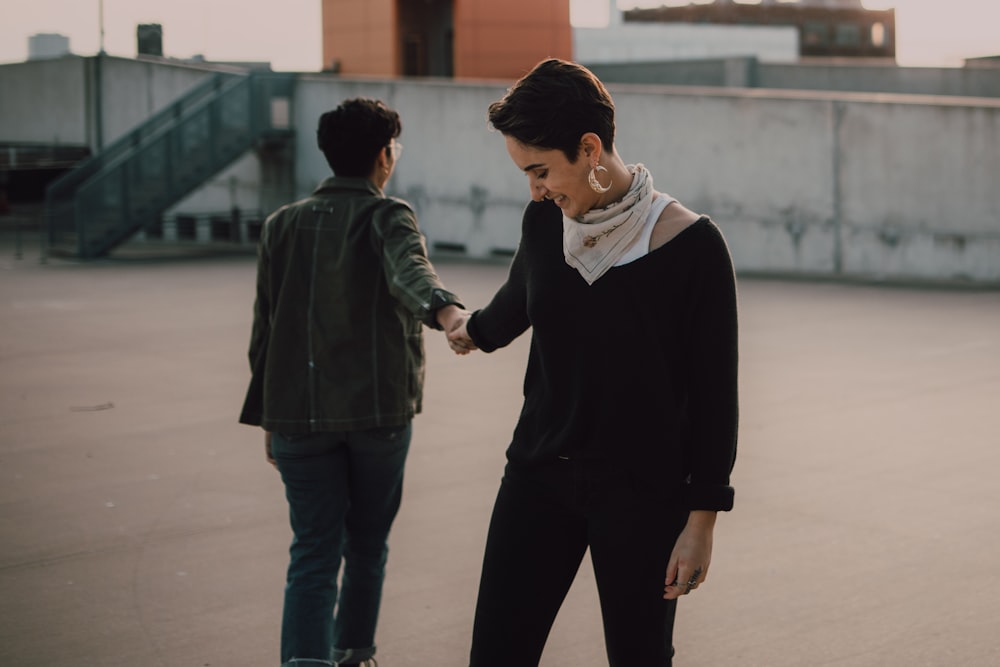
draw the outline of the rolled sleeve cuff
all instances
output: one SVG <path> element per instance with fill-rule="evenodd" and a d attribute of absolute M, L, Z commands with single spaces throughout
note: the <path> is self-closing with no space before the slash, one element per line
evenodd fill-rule
<path fill-rule="evenodd" d="M 689 511 L 701 510 L 712 511 L 731 511 L 734 504 L 734 487 L 727 485 L 710 485 L 688 484 L 684 491 L 684 502 Z"/>
<path fill-rule="evenodd" d="M 474 344 L 483 352 L 488 353 L 495 351 L 499 346 L 486 338 L 482 332 L 479 325 L 479 317 L 480 311 L 475 311 L 471 316 L 467 324 L 467 331 Z"/>

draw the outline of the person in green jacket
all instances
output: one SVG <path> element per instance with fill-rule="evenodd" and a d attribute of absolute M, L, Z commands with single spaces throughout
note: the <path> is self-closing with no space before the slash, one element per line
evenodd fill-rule
<path fill-rule="evenodd" d="M 264 428 L 267 459 L 278 468 L 284 483 L 293 533 L 285 592 L 280 655 L 283 667 L 374 664 L 376 630 L 387 552 L 387 536 L 400 504 L 405 461 L 411 437 L 411 419 L 420 411 L 425 364 L 421 327 L 448 330 L 458 325 L 464 312 L 457 296 L 445 289 L 429 259 L 413 209 L 404 201 L 382 193 L 399 159 L 401 123 L 398 113 L 375 99 L 350 99 L 319 118 L 318 145 L 334 173 L 309 198 L 281 207 L 265 221 L 259 241 L 256 298 L 249 354 L 252 376 L 239 421 Z M 344 569 L 339 591 L 337 581 L 342 560 Z"/>

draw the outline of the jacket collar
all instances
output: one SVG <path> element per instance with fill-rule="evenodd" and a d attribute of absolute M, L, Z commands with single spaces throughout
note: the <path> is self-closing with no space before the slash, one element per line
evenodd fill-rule
<path fill-rule="evenodd" d="M 313 194 L 331 194 L 335 192 L 343 192 L 347 191 L 362 192 L 366 192 L 379 197 L 384 197 L 384 193 L 373 183 L 369 180 L 364 178 L 344 177 L 331 176 L 323 180 L 316 189 Z"/>

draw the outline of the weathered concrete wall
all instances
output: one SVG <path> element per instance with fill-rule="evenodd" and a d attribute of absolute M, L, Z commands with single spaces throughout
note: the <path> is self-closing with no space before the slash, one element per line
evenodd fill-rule
<path fill-rule="evenodd" d="M 617 107 L 619 152 L 626 161 L 646 163 L 658 187 L 717 220 L 730 241 L 738 269 L 745 271 L 859 278 L 1000 283 L 1000 101 L 899 96 L 610 85 Z M 315 124 L 319 114 L 348 97 L 363 95 L 381 98 L 403 114 L 405 152 L 388 189 L 414 203 L 432 248 L 461 248 L 476 257 L 510 253 L 518 242 L 521 210 L 529 197 L 525 178 L 508 160 L 501 136 L 487 128 L 487 104 L 503 95 L 504 85 L 414 81 L 363 81 L 304 75 L 298 87 L 295 124 L 298 129 L 297 176 L 302 195 L 329 171 L 315 145 Z"/>
<path fill-rule="evenodd" d="M 1000 281 L 1000 102 L 925 99 L 921 101 L 888 100 L 835 103 L 840 204 L 837 214 L 841 225 L 843 249 L 843 272 L 850 275 L 910 276 Z"/>
<path fill-rule="evenodd" d="M 315 143 L 315 127 L 320 114 L 350 97 L 364 96 L 380 98 L 402 114 L 404 153 L 388 187 L 389 193 L 406 198 L 414 205 L 431 248 L 459 246 L 472 256 L 482 257 L 516 248 L 520 232 L 520 217 L 527 195 L 524 178 L 507 157 L 502 136 L 487 129 L 486 107 L 504 92 L 501 84 L 467 84 L 450 82 L 385 80 L 378 82 L 309 76 L 303 76 L 298 83 L 294 122 L 297 129 L 297 179 L 303 194 L 331 172 Z"/>
<path fill-rule="evenodd" d="M 86 60 L 75 56 L 31 61 L 14 65 L 0 66 L 0 143 L 35 143 L 77 146 L 88 146 L 87 117 Z"/>
<path fill-rule="evenodd" d="M 101 144 L 105 147 L 156 112 L 164 108 L 200 81 L 215 73 L 207 68 L 168 63 L 127 59 L 110 56 L 92 57 L 67 56 L 63 58 L 33 61 L 0 66 L 0 143 L 47 143 L 65 145 L 86 145 L 96 152 Z"/>

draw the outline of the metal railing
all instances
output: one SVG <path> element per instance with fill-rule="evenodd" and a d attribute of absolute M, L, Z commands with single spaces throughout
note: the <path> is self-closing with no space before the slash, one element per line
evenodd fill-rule
<path fill-rule="evenodd" d="M 49 245 L 52 252 L 73 254 L 85 259 L 103 256 L 144 227 L 154 225 L 169 208 L 260 142 L 287 140 L 292 134 L 286 123 L 274 117 L 272 100 L 290 97 L 295 75 L 256 72 L 245 75 L 216 74 L 101 152 L 61 177 L 48 188 L 46 195 Z"/>

